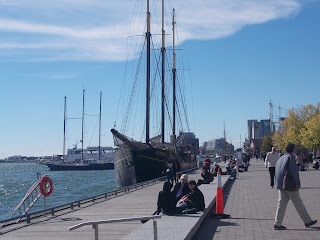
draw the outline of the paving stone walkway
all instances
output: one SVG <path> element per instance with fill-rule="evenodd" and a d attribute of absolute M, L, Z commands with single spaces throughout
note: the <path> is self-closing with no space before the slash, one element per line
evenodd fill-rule
<path fill-rule="evenodd" d="M 310 228 L 306 228 L 295 209 L 291 201 L 289 202 L 283 223 L 287 228 L 285 231 L 273 230 L 273 226 L 278 197 L 278 190 L 270 187 L 269 173 L 261 160 L 252 159 L 248 172 L 240 173 L 240 178 L 230 183 L 224 191 L 225 205 L 225 213 L 231 215 L 231 219 L 223 219 L 219 220 L 211 217 L 207 217 L 196 234 L 193 238 L 195 240 L 202 240 L 217 239 L 217 240 L 266 239 L 315 240 L 320 238 L 320 170 L 311 169 L 305 172 L 299 172 L 302 188 L 300 192 L 301 197 L 312 219 L 317 219 L 318 223 Z"/>

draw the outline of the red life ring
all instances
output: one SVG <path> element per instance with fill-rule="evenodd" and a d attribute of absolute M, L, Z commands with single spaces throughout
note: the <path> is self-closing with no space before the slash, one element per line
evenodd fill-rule
<path fill-rule="evenodd" d="M 40 184 L 40 191 L 42 195 L 46 197 L 50 195 L 53 191 L 53 183 L 51 179 L 47 176 L 45 176 L 41 179 Z M 48 185 L 49 183 L 49 187 Z"/>

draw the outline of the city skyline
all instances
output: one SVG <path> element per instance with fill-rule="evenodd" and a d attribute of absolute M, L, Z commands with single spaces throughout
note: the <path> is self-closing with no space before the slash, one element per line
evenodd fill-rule
<path fill-rule="evenodd" d="M 0 65 L 1 69 L 0 92 L 0 159 L 14 155 L 39 156 L 43 155 L 62 154 L 63 144 L 63 127 L 64 97 L 67 96 L 68 132 L 66 148 L 70 148 L 81 139 L 81 121 L 72 118 L 81 118 L 82 106 L 82 90 L 86 89 L 86 112 L 85 147 L 98 144 L 96 116 L 99 112 L 99 93 L 103 91 L 102 110 L 102 146 L 114 146 L 110 129 L 121 124 L 117 115 L 119 99 L 127 59 L 132 62 L 136 57 L 137 47 L 127 54 L 127 42 L 132 41 L 130 36 L 144 33 L 145 1 L 132 1 L 126 0 L 116 3 L 111 1 L 93 0 L 44 2 L 39 0 L 12 1 L 0 0 Z M 272 101 L 274 108 L 274 118 L 278 117 L 278 108 L 280 104 L 282 118 L 292 108 L 320 102 L 319 90 L 320 35 L 317 24 L 320 20 L 320 0 L 301 1 L 297 0 L 267 1 L 206 0 L 200 2 L 176 0 L 166 2 L 166 19 L 167 43 L 170 47 L 171 14 L 172 8 L 176 8 L 176 19 L 179 32 L 178 38 L 187 58 L 188 70 L 186 74 L 190 80 L 192 92 L 188 95 L 190 120 L 190 130 L 199 138 L 200 144 L 205 141 L 223 136 L 224 124 L 227 138 L 237 149 L 247 135 L 247 119 L 269 119 L 269 102 Z M 159 22 L 160 12 L 154 4 L 160 5 L 159 1 L 151 1 L 152 22 Z M 153 28 L 155 38 L 161 29 Z M 132 11 L 139 14 L 134 19 Z M 138 24 L 139 19 L 143 19 L 142 24 Z"/>

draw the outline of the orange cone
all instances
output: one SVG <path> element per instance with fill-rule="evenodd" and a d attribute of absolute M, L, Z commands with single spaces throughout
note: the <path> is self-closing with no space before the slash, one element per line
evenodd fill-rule
<path fill-rule="evenodd" d="M 221 172 L 219 167 L 217 174 L 217 178 L 218 182 L 217 185 L 216 202 L 216 213 L 214 214 L 210 214 L 211 217 L 217 218 L 221 219 L 230 218 L 230 215 L 226 214 L 224 214 L 224 208 L 223 195 L 221 179 Z"/>
<path fill-rule="evenodd" d="M 220 169 L 219 167 L 217 174 L 218 181 L 217 186 L 216 203 L 216 214 L 224 214 L 224 210 L 223 195 L 221 180 L 221 174 Z"/>

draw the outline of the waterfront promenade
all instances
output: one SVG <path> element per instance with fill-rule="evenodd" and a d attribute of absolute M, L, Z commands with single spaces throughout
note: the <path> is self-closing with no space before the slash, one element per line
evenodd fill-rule
<path fill-rule="evenodd" d="M 45 239 L 49 240 L 64 239 L 94 239 L 94 231 L 91 226 L 87 226 L 71 231 L 68 230 L 70 227 L 83 222 L 137 217 L 146 216 L 151 216 L 156 209 L 158 193 L 162 190 L 163 182 L 158 182 L 157 184 L 151 185 L 137 190 L 133 190 L 126 194 L 106 200 L 98 200 L 94 203 L 82 204 L 81 207 L 74 207 L 74 209 L 67 209 L 61 212 L 55 212 L 54 217 L 49 214 L 43 217 L 32 219 L 30 224 L 24 222 L 4 227 L 0 229 L 0 239 L 13 240 L 20 239 L 29 240 Z M 132 233 L 140 227 L 147 227 L 151 222 L 143 224 L 139 220 L 132 222 L 128 222 L 99 225 L 99 239 L 121 239 Z M 193 235 L 198 228 L 206 216 L 202 213 L 192 214 L 192 217 L 184 215 L 180 215 L 179 222 L 186 221 L 185 227 L 182 234 L 189 235 Z M 213 183 L 200 186 L 204 193 L 207 207 L 206 215 L 215 202 L 216 190 L 216 178 Z M 159 227 L 158 229 L 159 239 L 164 239 L 162 236 L 166 235 L 168 239 L 172 239 L 171 234 L 167 236 L 169 229 L 175 233 L 174 224 L 165 224 L 164 229 L 161 225 L 164 221 L 160 221 L 163 219 L 158 219 Z M 193 179 L 197 181 L 200 177 L 200 170 L 196 170 L 189 174 L 189 180 Z M 221 184 L 225 184 L 228 180 L 230 176 L 223 176 Z M 179 233 L 180 239 L 184 239 L 183 235 Z M 153 233 L 152 229 L 146 233 Z M 197 221 L 187 221 L 192 219 Z M 170 221 L 175 217 L 169 218 Z M 197 228 L 193 227 L 197 224 Z"/>
<path fill-rule="evenodd" d="M 241 173 L 240 178 L 234 182 L 230 182 L 224 192 L 226 202 L 225 207 L 225 213 L 231 215 L 231 219 L 225 219 L 219 220 L 209 217 L 207 217 L 194 237 L 193 240 L 208 240 L 212 239 L 223 240 L 249 240 L 254 239 L 261 240 L 265 239 L 312 240 L 320 239 L 320 186 L 319 182 L 320 176 L 320 170 L 317 171 L 311 168 L 310 171 L 303 172 L 299 172 L 301 183 L 300 195 L 312 219 L 317 219 L 319 222 L 309 229 L 305 227 L 294 207 L 291 201 L 288 204 L 287 210 L 284 218 L 283 225 L 287 227 L 287 230 L 280 231 L 273 230 L 274 219 L 275 215 L 278 197 L 278 190 L 270 187 L 269 173 L 261 160 L 252 159 L 248 172 Z"/>
<path fill-rule="evenodd" d="M 303 224 L 291 202 L 289 202 L 283 224 L 288 228 L 284 231 L 273 231 L 273 225 L 278 196 L 278 191 L 269 187 L 269 173 L 262 161 L 253 159 L 248 172 L 240 173 L 240 177 L 236 181 L 230 180 L 224 191 L 225 203 L 225 213 L 230 214 L 232 218 L 220 220 L 207 216 L 201 226 L 196 228 L 191 224 L 181 226 L 184 217 L 174 217 L 166 216 L 158 220 L 159 239 L 179 239 L 168 235 L 164 237 L 163 232 L 169 233 L 173 231 L 178 234 L 182 233 L 188 235 L 190 231 L 198 230 L 192 239 L 197 240 L 221 239 L 225 240 L 276 239 L 304 240 L 311 239 L 320 239 L 320 223 L 311 228 L 305 228 Z M 158 192 L 162 189 L 162 182 L 149 186 L 109 200 L 105 200 L 56 214 L 55 216 L 48 216 L 33 220 L 30 224 L 22 223 L 0 229 L 0 239 L 10 240 L 21 239 L 27 240 L 48 239 L 94 239 L 93 229 L 88 226 L 70 232 L 68 228 L 81 222 L 133 217 L 149 216 L 155 211 Z M 312 218 L 320 221 L 320 208 L 318 202 L 320 198 L 320 187 L 318 182 L 320 171 L 311 170 L 300 174 L 302 184 L 301 195 L 303 201 Z M 138 234 L 145 228 L 150 228 L 152 220 L 144 224 L 139 221 L 103 225 L 99 226 L 99 239 L 147 239 Z M 215 184 L 199 186 L 205 195 L 215 195 Z M 189 174 L 189 179 L 199 179 L 199 169 L 192 174 Z M 199 217 L 191 214 L 185 217 L 191 219 Z M 149 230 L 148 234 L 153 233 Z"/>

